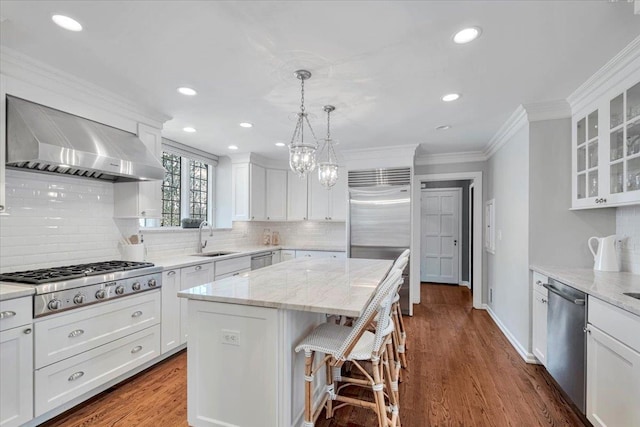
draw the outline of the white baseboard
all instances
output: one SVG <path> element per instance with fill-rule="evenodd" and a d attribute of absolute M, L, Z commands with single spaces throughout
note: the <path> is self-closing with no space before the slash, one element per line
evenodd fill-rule
<path fill-rule="evenodd" d="M 458 284 L 461 286 L 464 286 L 470 289 L 471 287 L 469 282 L 467 281 L 462 281 Z"/>
<path fill-rule="evenodd" d="M 539 364 L 539 362 L 535 356 L 524 348 L 515 337 L 497 316 L 493 310 L 487 304 L 483 304 L 483 308 L 487 311 L 490 316 L 514 348 L 523 359 L 526 363 L 533 364 Z"/>

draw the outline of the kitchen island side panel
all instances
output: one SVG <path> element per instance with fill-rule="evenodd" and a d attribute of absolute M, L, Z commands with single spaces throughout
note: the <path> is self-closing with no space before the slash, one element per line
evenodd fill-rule
<path fill-rule="evenodd" d="M 323 314 L 193 300 L 189 300 L 188 385 L 188 421 L 190 426 L 243 426 L 258 425 L 267 427 L 293 426 L 300 422 L 304 401 L 304 353 L 294 353 L 294 346 L 318 324 L 326 320 Z M 324 375 L 319 372 L 316 378 L 316 392 L 324 382 Z"/>

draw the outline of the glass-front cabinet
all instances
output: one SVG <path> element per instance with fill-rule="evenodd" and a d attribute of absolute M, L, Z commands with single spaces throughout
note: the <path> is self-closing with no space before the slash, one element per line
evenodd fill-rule
<path fill-rule="evenodd" d="M 572 120 L 573 130 L 573 174 L 572 205 L 574 209 L 640 204 L 640 81 L 621 90 L 608 92 L 607 96 L 575 115 Z"/>

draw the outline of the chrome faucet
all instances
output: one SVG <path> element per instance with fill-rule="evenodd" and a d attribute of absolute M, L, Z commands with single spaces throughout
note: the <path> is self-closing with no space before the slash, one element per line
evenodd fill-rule
<path fill-rule="evenodd" d="M 199 227 L 198 238 L 198 249 L 197 253 L 203 253 L 203 250 L 206 246 L 208 241 L 205 241 L 203 245 L 202 241 L 202 230 L 204 226 L 208 225 L 210 228 L 210 232 L 209 236 L 212 237 L 213 235 L 213 231 L 212 224 L 209 223 L 205 220 L 200 223 Z"/>

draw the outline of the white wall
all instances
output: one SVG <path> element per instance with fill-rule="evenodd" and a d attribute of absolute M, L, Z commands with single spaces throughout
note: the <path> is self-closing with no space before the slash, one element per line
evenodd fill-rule
<path fill-rule="evenodd" d="M 627 271 L 635 273 L 640 273 L 640 206 L 630 206 L 626 207 L 621 207 L 616 209 L 616 235 L 623 239 L 622 245 L 619 249 L 619 253 L 621 257 L 623 271 Z"/>
<path fill-rule="evenodd" d="M 592 236 L 604 236 L 614 234 L 616 226 L 615 208 L 571 211 L 571 118 L 530 122 L 529 143 L 530 162 L 529 179 L 529 226 L 530 234 L 529 247 L 531 264 L 544 265 L 556 265 L 570 267 L 593 267 L 593 257 L 587 246 L 587 239 Z"/>
<path fill-rule="evenodd" d="M 215 203 L 216 207 L 215 216 L 215 224 L 216 228 L 232 228 L 232 203 L 231 160 L 228 156 L 220 156 L 218 159 L 218 164 L 216 168 L 216 175 L 215 182 L 216 186 L 215 191 Z"/>
<path fill-rule="evenodd" d="M 9 169 L 6 173 L 7 216 L 0 216 L 0 271 L 4 272 L 107 260 L 120 258 L 118 247 L 119 231 L 113 219 L 113 184 L 107 182 L 13 170 Z"/>
<path fill-rule="evenodd" d="M 495 219 L 496 241 L 495 255 L 488 254 L 488 283 L 493 296 L 488 305 L 517 341 L 526 349 L 529 341 L 530 315 L 529 270 L 529 125 L 525 124 L 488 161 L 488 192 L 487 199 L 495 198 Z"/>

